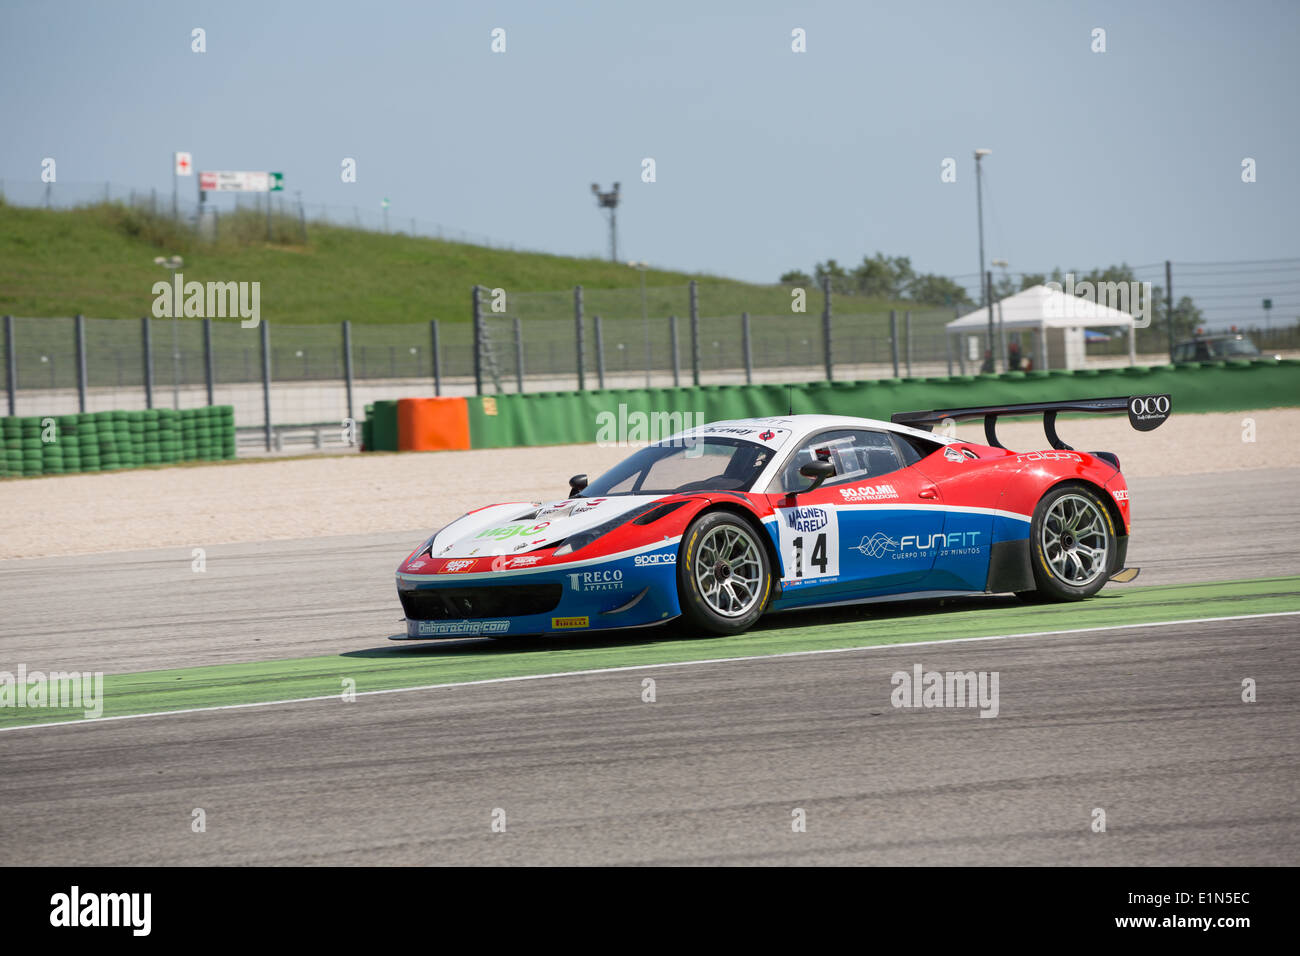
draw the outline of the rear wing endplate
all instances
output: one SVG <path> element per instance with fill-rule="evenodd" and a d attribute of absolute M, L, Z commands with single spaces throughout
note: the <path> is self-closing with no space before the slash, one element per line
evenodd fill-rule
<path fill-rule="evenodd" d="M 1170 394 L 1035 403 L 993 405 L 898 413 L 891 417 L 891 422 L 929 431 L 938 424 L 983 418 L 987 443 L 992 447 L 1005 448 L 996 436 L 996 422 L 1000 416 L 1012 416 L 1042 414 L 1045 434 L 1053 449 L 1074 450 L 1062 441 L 1056 431 L 1056 418 L 1060 412 L 1074 412 L 1086 414 L 1117 414 L 1127 412 L 1131 426 L 1138 431 L 1152 431 L 1171 415 Z"/>

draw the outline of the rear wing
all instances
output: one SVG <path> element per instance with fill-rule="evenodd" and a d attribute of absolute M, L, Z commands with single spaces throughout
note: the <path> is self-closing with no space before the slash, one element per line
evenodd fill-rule
<path fill-rule="evenodd" d="M 1074 450 L 1061 440 L 1055 426 L 1057 415 L 1062 412 L 1075 412 L 1089 414 L 1116 414 L 1127 412 L 1131 426 L 1138 431 L 1152 431 L 1171 415 L 1171 395 L 1155 395 L 1034 403 L 994 405 L 899 413 L 890 417 L 893 423 L 930 431 L 937 424 L 983 418 L 987 443 L 992 447 L 1005 448 L 996 436 L 996 421 L 1001 416 L 1042 414 L 1045 434 L 1053 449 Z"/>

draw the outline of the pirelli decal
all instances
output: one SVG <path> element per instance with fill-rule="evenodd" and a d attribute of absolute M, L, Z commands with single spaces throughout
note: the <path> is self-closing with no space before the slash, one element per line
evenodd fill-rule
<path fill-rule="evenodd" d="M 555 617 L 551 618 L 551 625 L 553 629 L 576 629 L 589 627 L 589 617 L 585 616 L 574 616 L 572 617 Z"/>

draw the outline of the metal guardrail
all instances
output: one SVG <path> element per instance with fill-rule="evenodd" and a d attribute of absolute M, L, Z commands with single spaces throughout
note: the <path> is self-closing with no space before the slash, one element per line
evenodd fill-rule
<path fill-rule="evenodd" d="M 236 428 L 236 447 L 254 447 L 265 450 L 284 451 L 287 445 L 308 445 L 320 451 L 328 445 L 351 447 L 342 437 L 340 423 L 334 422 L 287 425 L 271 425 L 270 430 L 271 435 L 269 450 L 267 446 L 267 428 L 263 426 L 248 426 Z"/>

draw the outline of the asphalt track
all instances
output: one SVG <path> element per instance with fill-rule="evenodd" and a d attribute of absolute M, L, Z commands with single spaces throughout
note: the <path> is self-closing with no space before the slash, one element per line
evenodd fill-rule
<path fill-rule="evenodd" d="M 35 849 L 32 863 L 186 863 L 1273 863 L 1300 863 L 1300 677 L 1296 616 L 1275 617 L 715 663 L 376 695 L 346 705 L 330 700 L 0 733 L 0 834 Z M 1 563 L 0 662 L 110 671 L 357 652 L 399 630 L 390 572 L 414 539 L 337 539 L 209 549 L 205 573 L 192 572 L 188 551 Z M 1293 470 L 1134 481 L 1139 510 L 1130 563 L 1143 566 L 1142 584 L 1275 576 L 1300 572 Z M 895 709 L 890 676 L 920 663 L 927 670 L 998 671 L 1000 716 L 982 720 L 975 709 Z M 1240 701 L 1245 678 L 1258 682 L 1258 703 Z M 790 830 L 795 808 L 807 812 L 807 833 Z M 195 807 L 206 811 L 206 833 L 190 830 Z M 642 702 L 645 677 L 656 680 L 656 702 Z M 506 812 L 506 833 L 489 828 L 497 808 Z M 1091 830 L 1096 808 L 1106 811 L 1107 832 Z"/>
<path fill-rule="evenodd" d="M 6 733 L 0 801 L 10 834 L 44 863 L 305 864 L 669 863 L 970 864 L 1295 864 L 1300 846 L 1300 810 L 1294 791 L 1300 764 L 1300 703 L 1294 618 L 864 651 L 394 694 L 347 705 L 333 701 Z M 891 673 L 925 669 L 999 671 L 1000 716 L 984 720 L 976 710 L 903 710 L 890 707 Z M 1258 680 L 1260 702 L 1240 702 L 1244 677 Z M 642 702 L 642 680 L 654 673 L 657 702 Z M 205 812 L 206 833 L 190 830 L 195 808 Z M 806 811 L 806 833 L 790 828 L 796 808 Z M 1092 832 L 1093 812 L 1106 812 L 1106 833 Z M 490 830 L 495 810 L 505 811 L 505 833 Z"/>
<path fill-rule="evenodd" d="M 117 672 L 346 653 L 383 643 L 404 629 L 392 578 L 398 563 L 434 529 L 413 528 L 409 534 L 350 536 L 206 547 L 205 571 L 194 572 L 191 549 L 165 549 L 72 557 L 0 561 L 0 670 L 22 660 L 35 667 Z M 1143 568 L 1138 584 L 1167 584 L 1300 574 L 1300 496 L 1297 470 L 1278 469 L 1133 481 L 1134 525 L 1128 563 Z"/>

